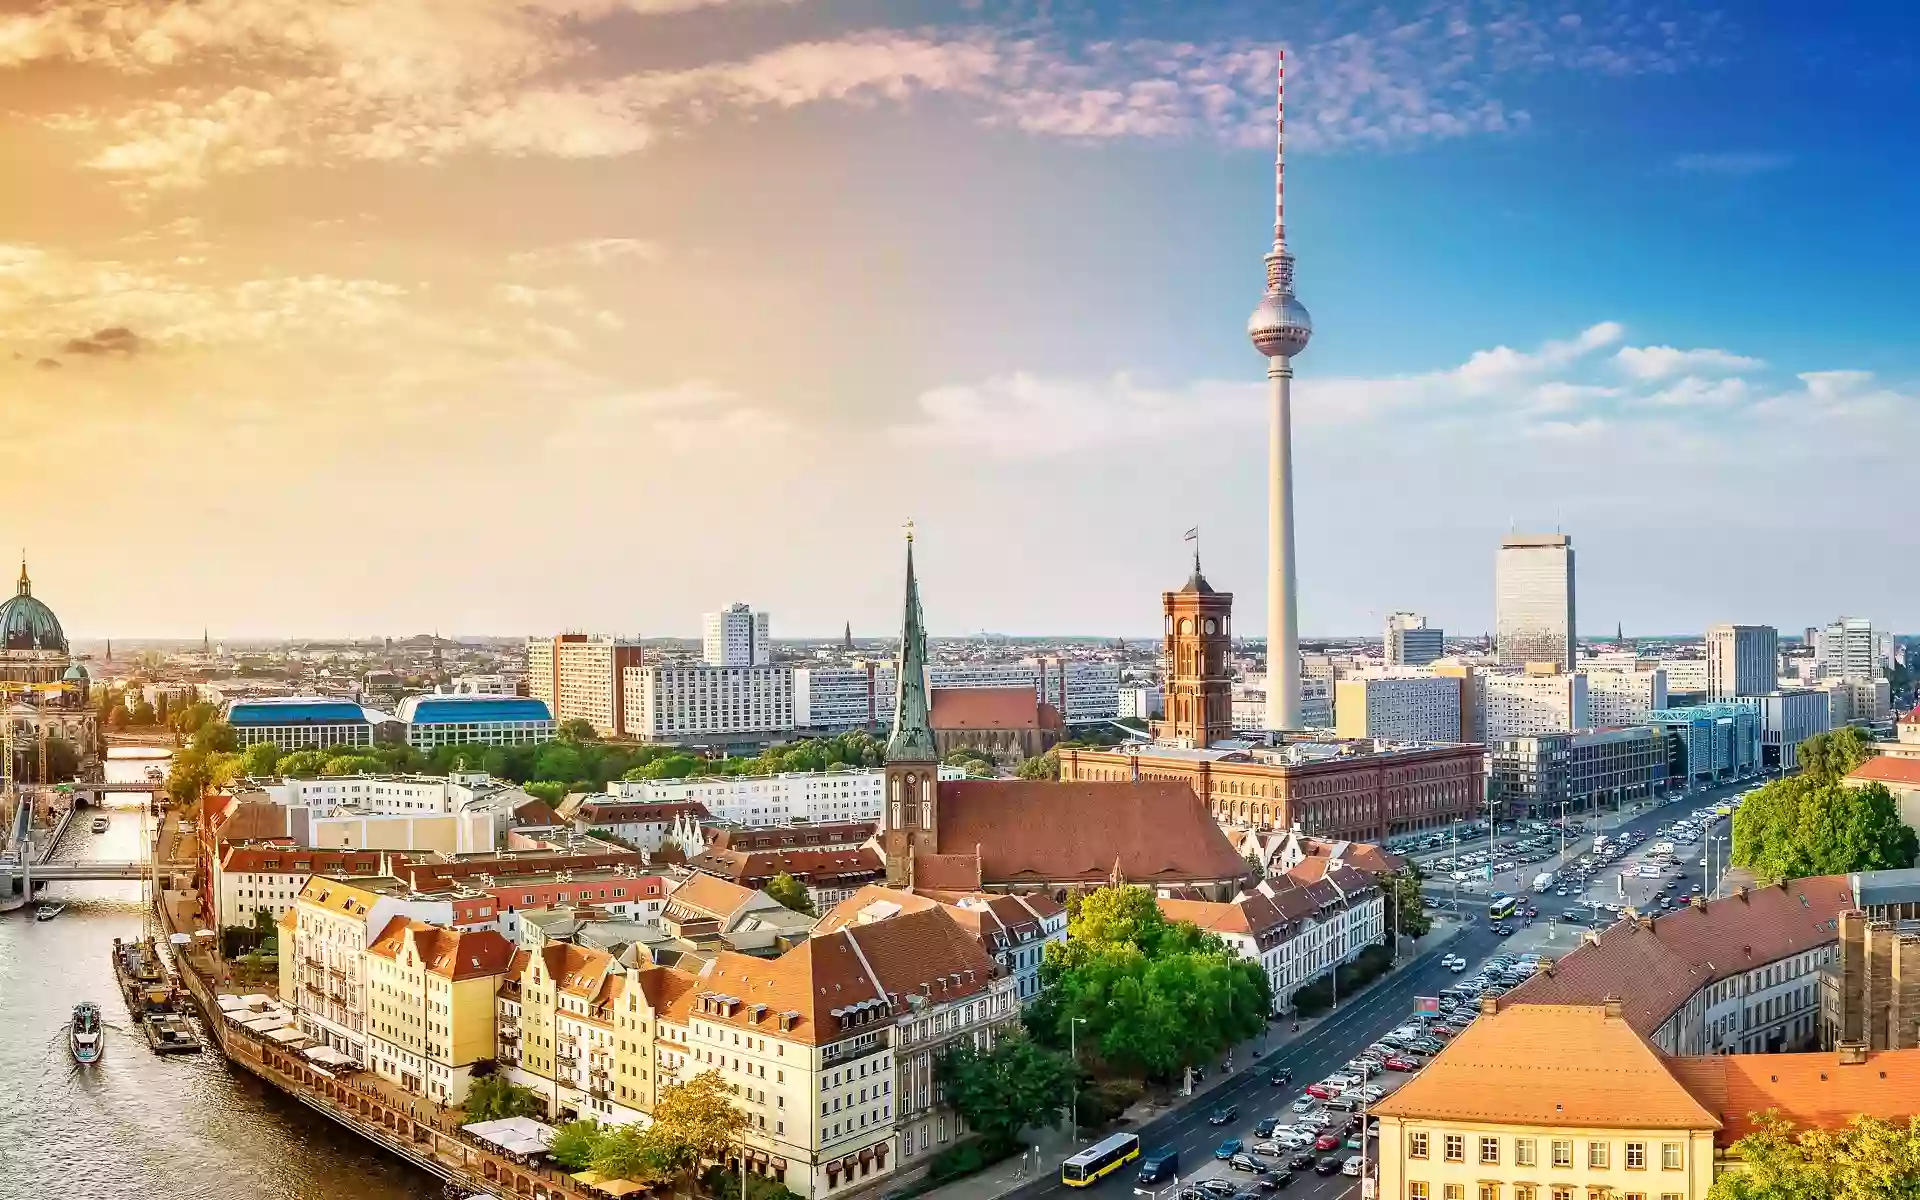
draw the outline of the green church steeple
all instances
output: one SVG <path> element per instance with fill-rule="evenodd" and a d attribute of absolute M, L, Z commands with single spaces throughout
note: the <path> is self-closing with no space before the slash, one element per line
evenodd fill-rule
<path fill-rule="evenodd" d="M 926 637 L 913 561 L 913 532 L 909 524 L 907 535 L 906 585 L 901 643 L 896 661 L 896 706 L 891 734 L 886 747 L 887 762 L 934 762 L 938 757 L 930 724 L 929 698 L 927 688 L 927 656 Z"/>

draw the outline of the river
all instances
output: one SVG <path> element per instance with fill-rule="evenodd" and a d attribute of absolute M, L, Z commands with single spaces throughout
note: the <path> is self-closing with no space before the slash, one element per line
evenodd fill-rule
<path fill-rule="evenodd" d="M 55 921 L 35 922 L 32 907 L 0 917 L 0 1164 L 0 1200 L 127 1200 L 148 1197 L 193 1200 L 323 1200 L 441 1200 L 443 1186 L 267 1088 L 249 1075 L 228 1068 L 215 1053 L 160 1059 L 132 1028 L 110 972 L 109 949 L 114 937 L 139 937 L 143 925 L 138 882 L 73 882 L 48 884 L 41 898 L 66 901 L 68 909 Z M 111 795 L 110 831 L 95 836 L 84 813 L 71 824 L 56 858 L 136 859 L 144 855 L 144 796 Z M 107 1050 L 99 1066 L 77 1070 L 66 1053 L 65 1030 L 72 1005 L 89 998 L 99 1004 L 108 1023 Z M 154 760 L 116 754 L 106 764 L 109 781 L 137 782 Z"/>

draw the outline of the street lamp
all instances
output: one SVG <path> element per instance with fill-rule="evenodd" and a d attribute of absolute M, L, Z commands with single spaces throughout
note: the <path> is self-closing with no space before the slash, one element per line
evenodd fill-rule
<path fill-rule="evenodd" d="M 1070 1021 L 1069 1029 L 1070 1037 L 1070 1056 L 1073 1067 L 1072 1105 L 1070 1115 L 1070 1143 L 1077 1151 L 1078 1143 L 1077 1116 L 1078 1078 L 1079 1066 L 1077 1056 L 1077 1025 L 1088 1022 L 1086 1018 L 1072 1017 Z"/>

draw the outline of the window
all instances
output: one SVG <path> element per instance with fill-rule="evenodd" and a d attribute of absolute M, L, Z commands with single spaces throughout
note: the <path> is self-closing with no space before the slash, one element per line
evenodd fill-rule
<path fill-rule="evenodd" d="M 1661 1148 L 1663 1170 L 1679 1170 L 1683 1168 L 1683 1148 L 1682 1143 L 1674 1142 L 1665 1142 Z"/>
<path fill-rule="evenodd" d="M 1430 1200 L 1428 1184 L 1423 1181 L 1409 1181 L 1407 1187 L 1407 1200 Z"/>
<path fill-rule="evenodd" d="M 1573 1200 L 1573 1189 L 1566 1187 L 1554 1187 L 1551 1192 L 1551 1200 Z"/>
<path fill-rule="evenodd" d="M 1525 1167 L 1533 1167 L 1537 1165 L 1536 1158 L 1536 1141 L 1532 1138 L 1516 1138 L 1514 1145 L 1514 1162 L 1516 1166 Z"/>
<path fill-rule="evenodd" d="M 1497 1183 L 1483 1182 L 1478 1185 L 1477 1194 L 1479 1200 L 1499 1200 L 1499 1187 Z"/>
<path fill-rule="evenodd" d="M 1606 1169 L 1609 1164 L 1609 1144 L 1604 1142 L 1589 1142 L 1587 1149 L 1588 1164 L 1590 1169 Z"/>
<path fill-rule="evenodd" d="M 1515 1184 L 1514 1200 L 1536 1200 L 1536 1188 L 1530 1184 Z"/>
<path fill-rule="evenodd" d="M 1409 1136 L 1409 1157 L 1417 1159 L 1427 1159 L 1429 1152 L 1429 1135 L 1425 1132 L 1412 1132 Z"/>
<path fill-rule="evenodd" d="M 1464 1200 L 1464 1186 L 1459 1184 L 1446 1184 L 1443 1188 L 1444 1200 Z"/>
<path fill-rule="evenodd" d="M 1500 1161 L 1500 1143 L 1497 1137 L 1483 1137 L 1479 1138 L 1479 1163 L 1485 1165 L 1497 1165 Z"/>
<path fill-rule="evenodd" d="M 1646 1168 L 1646 1144 L 1639 1142 L 1627 1142 L 1625 1146 L 1625 1153 L 1624 1166 L 1630 1170 L 1642 1170 Z"/>
<path fill-rule="evenodd" d="M 1464 1161 L 1464 1135 L 1448 1134 L 1444 1136 L 1445 1161 L 1459 1163 Z"/>
<path fill-rule="evenodd" d="M 1559 1168 L 1571 1168 L 1573 1159 L 1573 1142 L 1569 1140 L 1562 1140 L 1556 1139 L 1551 1142 L 1552 1166 Z M 1556 1189 L 1555 1198 L 1559 1200 L 1559 1189 Z"/>

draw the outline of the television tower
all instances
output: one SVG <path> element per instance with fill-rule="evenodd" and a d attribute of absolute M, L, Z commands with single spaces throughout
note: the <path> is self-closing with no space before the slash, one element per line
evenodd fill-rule
<path fill-rule="evenodd" d="M 1268 359 L 1269 429 L 1269 604 L 1267 635 L 1267 724 L 1270 730 L 1289 731 L 1301 728 L 1301 668 L 1299 652 L 1293 501 L 1290 388 L 1293 357 L 1305 349 L 1312 334 L 1311 317 L 1293 293 L 1294 259 L 1287 246 L 1284 217 L 1283 149 L 1284 145 L 1284 53 L 1279 52 L 1277 77 L 1274 241 L 1265 258 L 1267 291 L 1248 321 L 1248 333 L 1256 349 Z"/>

